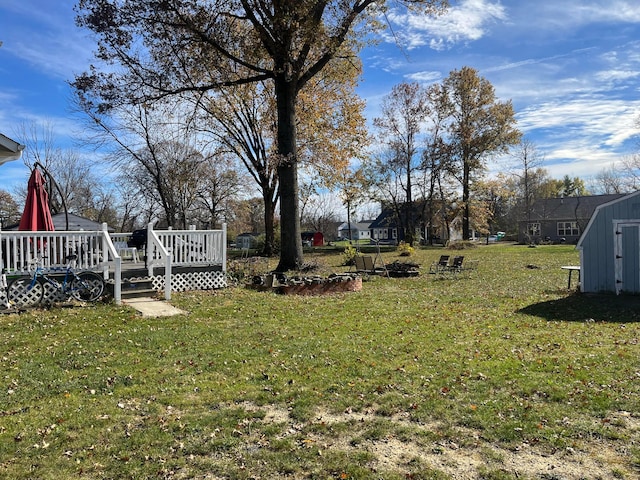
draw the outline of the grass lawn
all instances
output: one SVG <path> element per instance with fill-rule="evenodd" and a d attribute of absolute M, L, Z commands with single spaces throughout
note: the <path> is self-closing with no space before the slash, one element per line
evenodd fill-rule
<path fill-rule="evenodd" d="M 631 479 L 640 477 L 640 297 L 588 296 L 567 291 L 567 273 L 559 266 L 579 263 L 574 247 L 490 245 L 458 252 L 423 248 L 407 259 L 385 252 L 385 262 L 408 260 L 422 264 L 422 275 L 412 278 L 371 277 L 360 292 L 317 297 L 282 296 L 241 288 L 175 294 L 172 303 L 190 313 L 170 318 L 144 319 L 127 307 L 110 304 L 73 308 L 56 308 L 0 316 L 0 479 L 261 479 L 284 478 L 337 479 Z M 443 252 L 480 261 L 477 270 L 454 279 L 428 275 L 428 267 Z M 343 271 L 341 255 L 320 254 L 306 258 L 329 271 Z"/>

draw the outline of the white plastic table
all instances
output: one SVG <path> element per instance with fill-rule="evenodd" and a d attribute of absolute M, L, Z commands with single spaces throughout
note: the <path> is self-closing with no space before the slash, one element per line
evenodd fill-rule
<path fill-rule="evenodd" d="M 576 271 L 578 272 L 578 282 L 580 282 L 580 266 L 575 266 L 571 265 L 569 266 L 562 266 L 561 268 L 565 270 L 568 270 L 568 284 L 567 289 L 570 290 L 571 288 L 571 281 L 573 272 Z"/>

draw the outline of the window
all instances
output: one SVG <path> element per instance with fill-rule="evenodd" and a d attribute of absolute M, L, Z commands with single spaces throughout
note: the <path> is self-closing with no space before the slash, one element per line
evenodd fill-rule
<path fill-rule="evenodd" d="M 378 240 L 384 240 L 388 238 L 388 230 L 386 229 L 374 229 L 374 238 Z"/>
<path fill-rule="evenodd" d="M 540 223 L 535 222 L 537 223 L 528 223 L 527 228 L 527 234 L 534 237 L 539 236 L 541 231 L 540 224 Z"/>
<path fill-rule="evenodd" d="M 577 222 L 558 222 L 557 226 L 558 236 L 564 237 L 565 236 L 579 236 L 579 230 Z"/>

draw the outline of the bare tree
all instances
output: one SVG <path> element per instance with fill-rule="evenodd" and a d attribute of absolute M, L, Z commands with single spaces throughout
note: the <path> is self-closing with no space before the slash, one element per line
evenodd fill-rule
<path fill-rule="evenodd" d="M 38 125 L 33 123 L 20 125 L 21 137 L 25 139 L 26 148 L 23 156 L 25 164 L 32 170 L 39 163 L 46 171 L 49 181 L 46 185 L 49 195 L 51 209 L 54 214 L 66 210 L 71 213 L 83 216 L 95 221 L 102 221 L 98 212 L 104 211 L 101 200 L 109 195 L 107 183 L 98 171 L 99 167 L 92 158 L 81 156 L 76 150 L 64 149 L 57 147 L 53 124 Z"/>
<path fill-rule="evenodd" d="M 202 169 L 201 185 L 197 193 L 197 203 L 200 208 L 196 211 L 199 223 L 204 228 L 212 228 L 224 222 L 233 215 L 231 211 L 232 207 L 231 201 L 237 199 L 248 196 L 252 191 L 250 182 L 246 175 L 239 174 L 234 161 L 222 155 L 218 155 L 215 160 L 209 159 Z"/>
<path fill-rule="evenodd" d="M 534 173 L 542 166 L 545 157 L 539 153 L 533 143 L 527 139 L 523 139 L 520 143 L 515 153 L 512 174 L 517 180 L 517 184 L 520 198 L 522 203 L 522 217 L 529 221 L 531 216 L 532 206 L 539 189 L 536 188 L 536 180 L 541 176 Z"/>
<path fill-rule="evenodd" d="M 77 107 L 90 118 L 87 130 L 91 129 L 93 136 L 87 135 L 87 142 L 110 151 L 107 159 L 120 174 L 128 177 L 128 185 L 139 196 L 147 200 L 146 206 L 149 217 L 158 219 L 169 227 L 186 228 L 190 221 L 190 212 L 195 206 L 204 176 L 204 169 L 210 157 L 199 149 L 197 135 L 192 127 L 191 118 L 182 111 L 179 105 L 156 105 L 152 108 L 139 107 L 119 108 L 117 118 L 102 115 L 88 108 L 82 97 L 77 97 Z"/>
<path fill-rule="evenodd" d="M 621 171 L 617 168 L 615 164 L 611 164 L 610 166 L 599 171 L 594 177 L 590 183 L 590 190 L 594 191 L 594 193 L 605 194 L 626 193 L 626 185 Z"/>
<path fill-rule="evenodd" d="M 269 256 L 274 253 L 275 239 L 274 215 L 279 195 L 277 165 L 277 157 L 274 145 L 275 134 L 273 112 L 273 101 L 263 81 L 246 85 L 226 87 L 222 94 L 210 95 L 203 99 L 198 99 L 198 106 L 205 115 L 200 119 L 199 128 L 208 134 L 219 147 L 220 153 L 225 159 L 232 154 L 240 161 L 257 186 L 262 196 L 264 217 L 265 240 L 262 254 Z"/>
<path fill-rule="evenodd" d="M 620 171 L 625 184 L 625 191 L 632 191 L 640 189 L 640 153 L 636 153 L 636 154 L 625 156 L 620 163 Z"/>
<path fill-rule="evenodd" d="M 424 141 L 420 137 L 424 130 L 424 123 L 429 111 L 428 94 L 427 90 L 416 83 L 402 83 L 393 87 L 391 93 L 383 99 L 381 116 L 374 119 L 374 124 L 379 130 L 386 143 L 387 153 L 381 158 L 387 160 L 379 164 L 382 171 L 386 173 L 387 180 L 400 187 L 396 192 L 401 195 L 391 195 L 394 199 L 393 206 L 399 221 L 400 226 L 403 231 L 402 238 L 411 245 L 415 243 L 416 221 L 414 199 L 417 177 L 417 171 L 423 166 L 420 153 L 419 147 Z"/>

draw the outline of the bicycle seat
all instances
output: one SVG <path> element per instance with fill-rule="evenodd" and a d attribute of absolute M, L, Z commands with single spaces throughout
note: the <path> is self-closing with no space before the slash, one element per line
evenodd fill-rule
<path fill-rule="evenodd" d="M 65 258 L 67 262 L 76 260 L 79 257 L 75 254 L 69 254 L 71 255 L 67 255 Z"/>

